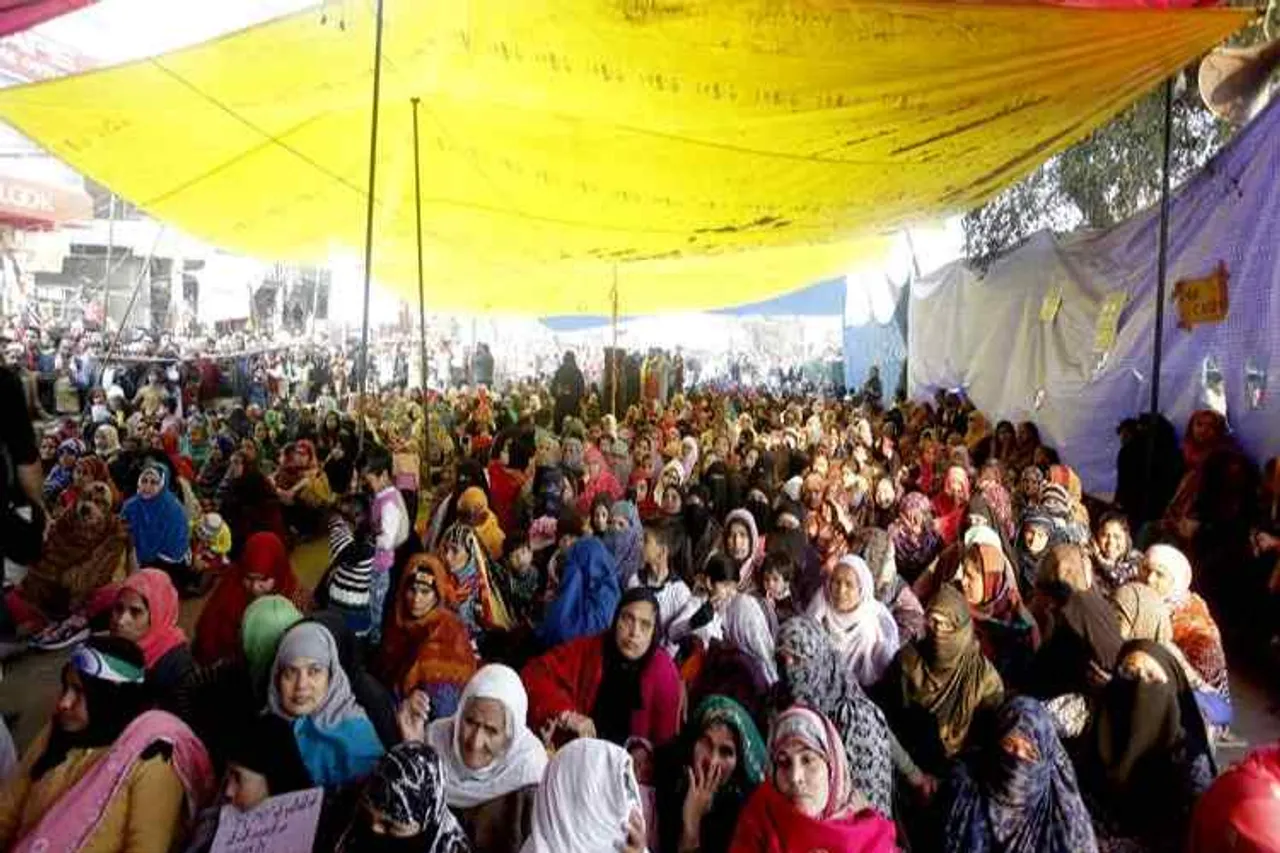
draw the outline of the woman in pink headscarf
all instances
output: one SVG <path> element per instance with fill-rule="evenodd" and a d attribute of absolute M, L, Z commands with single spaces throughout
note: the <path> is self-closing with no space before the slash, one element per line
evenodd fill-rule
<path fill-rule="evenodd" d="M 729 849 L 731 853 L 807 853 L 818 850 L 888 853 L 896 849 L 894 824 L 871 807 L 864 794 L 852 787 L 842 738 L 830 720 L 807 708 L 795 707 L 778 716 L 769 745 L 770 769 L 766 781 L 756 789 L 744 808 Z"/>
<path fill-rule="evenodd" d="M 579 511 L 588 516 L 593 503 L 598 495 L 604 495 L 608 497 L 610 504 L 621 499 L 624 493 L 613 472 L 598 447 L 590 444 L 584 454 L 584 462 L 586 473 L 586 478 L 578 503 Z"/>
<path fill-rule="evenodd" d="M 968 503 L 971 496 L 971 486 L 968 474 L 965 469 L 959 466 L 950 466 L 944 478 L 942 491 L 933 498 L 933 507 L 936 518 L 936 529 L 945 544 L 952 544 L 957 539 L 962 523 L 965 519 Z"/>

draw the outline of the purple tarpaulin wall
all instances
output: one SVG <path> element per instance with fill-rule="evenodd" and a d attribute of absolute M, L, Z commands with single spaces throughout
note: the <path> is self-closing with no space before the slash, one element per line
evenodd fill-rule
<path fill-rule="evenodd" d="M 1080 233 L 1059 238 L 1043 233 L 991 265 L 985 276 L 957 262 L 912 285 L 908 348 L 911 393 L 925 394 L 936 388 L 964 386 L 978 407 L 1001 418 L 1036 420 L 1045 435 L 1078 470 L 1087 488 L 1097 492 L 1113 491 L 1118 421 L 1145 410 L 1149 400 L 1154 336 L 1158 209 L 1150 210 L 1105 232 Z M 1280 398 L 1274 397 L 1280 352 L 1280 101 L 1266 109 L 1172 199 L 1160 410 L 1181 430 L 1206 399 L 1202 382 L 1207 358 L 1216 365 L 1224 381 L 1228 420 L 1241 442 L 1258 461 L 1280 453 Z M 1223 261 L 1230 274 L 1228 319 L 1219 324 L 1180 330 L 1172 297 L 1174 282 L 1210 274 Z M 1094 344 L 1097 319 L 1106 296 L 1120 290 L 1128 295 L 1118 331 L 1101 370 Z M 1260 408 L 1250 406 L 1250 373 L 1267 375 L 1271 391 Z M 1063 301 L 1052 322 L 1040 321 L 1045 294 L 1060 287 Z M 1038 409 L 1035 403 L 1040 388 L 1045 393 Z"/>

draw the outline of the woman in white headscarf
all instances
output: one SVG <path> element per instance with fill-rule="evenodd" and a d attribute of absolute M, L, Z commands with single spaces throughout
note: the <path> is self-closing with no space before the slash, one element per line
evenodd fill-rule
<path fill-rule="evenodd" d="M 630 756 L 622 747 L 598 739 L 577 739 L 564 746 L 551 761 L 537 794 L 531 834 L 521 853 L 603 853 L 608 850 L 626 853 L 644 853 L 646 846 L 642 803 Z"/>
<path fill-rule="evenodd" d="M 456 715 L 434 721 L 428 729 L 427 742 L 441 756 L 447 803 L 476 849 L 498 853 L 517 853 L 531 832 L 535 794 L 548 762 L 545 747 L 525 724 L 529 700 L 517 672 L 506 666 L 492 663 L 478 670 L 463 690 Z"/>
<path fill-rule="evenodd" d="M 775 657 L 775 643 L 764 608 L 758 600 L 749 595 L 737 595 L 726 608 L 724 619 L 725 641 L 735 647 L 747 657 L 770 688 L 778 681 Z"/>
<path fill-rule="evenodd" d="M 868 566 L 859 556 L 845 555 L 834 567 L 820 594 L 815 596 L 808 610 L 808 615 L 818 622 L 853 675 L 861 685 L 868 686 L 878 682 L 893 659 L 900 645 L 898 628 L 889 610 L 876 599 L 874 583 Z"/>

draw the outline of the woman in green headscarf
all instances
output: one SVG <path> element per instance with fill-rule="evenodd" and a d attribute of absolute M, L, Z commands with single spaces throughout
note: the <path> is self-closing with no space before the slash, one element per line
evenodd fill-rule
<path fill-rule="evenodd" d="M 246 608 L 241 625 L 241 635 L 244 658 L 255 694 L 265 696 L 267 681 L 280 639 L 287 629 L 303 619 L 302 613 L 291 600 L 281 595 L 268 595 L 255 600 Z"/>
<path fill-rule="evenodd" d="M 281 638 L 288 629 L 302 620 L 303 615 L 289 598 L 272 593 L 256 599 L 245 609 L 240 626 L 241 655 L 204 666 L 197 666 L 188 680 L 178 691 L 178 715 L 192 726 L 219 765 L 227 757 L 234 744 L 265 705 L 272 666 Z"/>
<path fill-rule="evenodd" d="M 719 695 L 712 695 L 703 700 L 691 716 L 681 736 L 659 755 L 657 777 L 660 849 L 704 853 L 727 853 L 743 805 L 763 779 L 767 757 L 764 742 L 756 725 L 744 708 L 732 699 Z"/>

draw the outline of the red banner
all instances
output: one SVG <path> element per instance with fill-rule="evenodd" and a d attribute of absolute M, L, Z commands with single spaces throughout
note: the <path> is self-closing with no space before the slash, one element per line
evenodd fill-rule
<path fill-rule="evenodd" d="M 93 220 L 93 206 L 91 197 L 84 191 L 57 185 L 44 184 L 16 178 L 0 176 L 0 221 L 27 227 L 49 227 L 71 221 Z"/>

